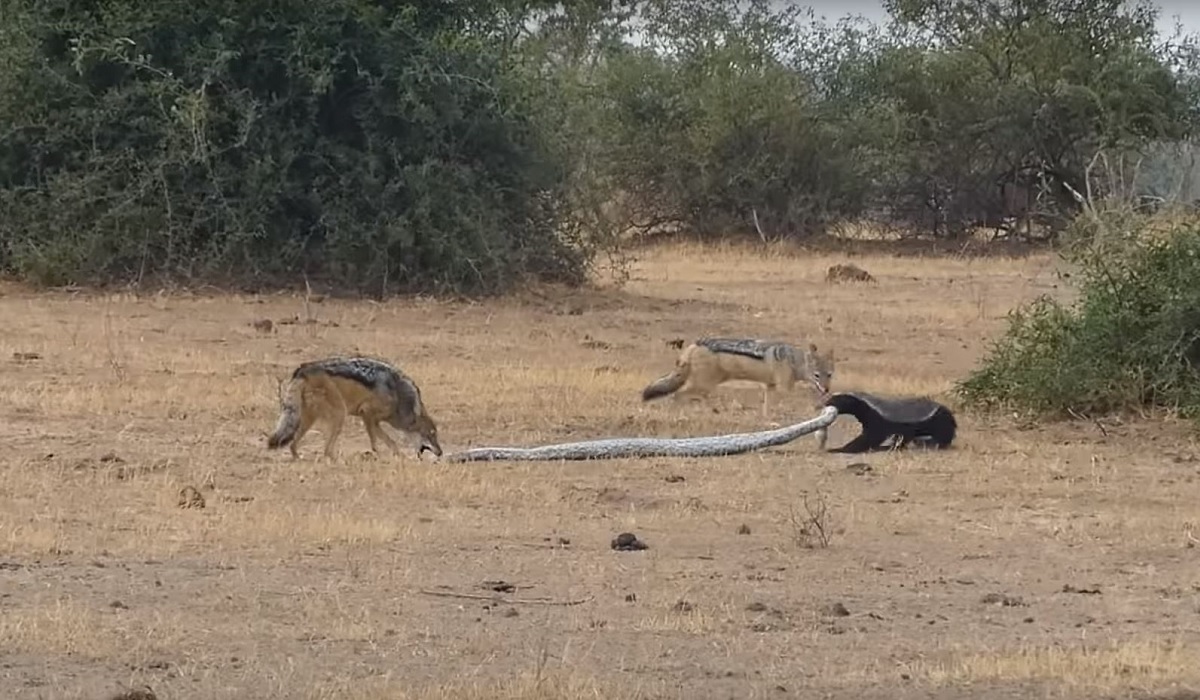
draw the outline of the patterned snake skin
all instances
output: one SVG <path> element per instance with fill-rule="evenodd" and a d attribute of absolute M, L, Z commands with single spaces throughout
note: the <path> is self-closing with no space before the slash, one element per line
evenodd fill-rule
<path fill-rule="evenodd" d="M 498 460 L 525 461 L 552 460 L 589 460 L 667 456 L 674 457 L 702 457 L 736 455 L 791 442 L 807 434 L 826 429 L 838 416 L 837 410 L 826 406 L 817 417 L 789 426 L 768 431 L 692 438 L 615 438 L 523 448 L 509 447 L 481 447 L 447 455 L 447 462 L 493 461 Z"/>

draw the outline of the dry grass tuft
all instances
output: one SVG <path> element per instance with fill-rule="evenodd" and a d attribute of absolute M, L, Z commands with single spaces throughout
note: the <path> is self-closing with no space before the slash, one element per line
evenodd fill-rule
<path fill-rule="evenodd" d="M 934 664 L 914 669 L 916 675 L 938 685 L 966 684 L 991 681 L 1042 681 L 1080 691 L 1105 690 L 1125 686 L 1147 688 L 1160 687 L 1194 674 L 1196 647 L 1176 641 L 1154 637 L 1093 646 L 1084 644 L 1072 647 L 1026 646 L 1015 650 L 968 654 L 945 664 Z"/>

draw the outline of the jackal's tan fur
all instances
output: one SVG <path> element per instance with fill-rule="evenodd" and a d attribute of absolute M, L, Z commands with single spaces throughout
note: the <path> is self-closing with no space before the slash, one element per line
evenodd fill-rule
<path fill-rule="evenodd" d="M 323 422 L 328 432 L 324 450 L 325 457 L 334 458 L 336 444 L 347 416 L 359 416 L 369 436 L 372 451 L 378 452 L 377 443 L 380 438 L 398 455 L 399 447 L 378 424 L 384 421 L 418 441 L 418 457 L 426 448 L 438 456 L 442 455 L 435 422 L 424 406 L 418 386 L 398 369 L 383 361 L 365 357 L 335 357 L 302 364 L 293 373 L 282 398 L 282 411 L 275 429 L 268 439 L 267 446 L 272 449 L 288 445 L 294 458 L 298 457 L 298 445 L 302 437 L 318 422 Z"/>
<path fill-rule="evenodd" d="M 814 343 L 802 351 L 786 343 L 761 341 L 749 339 L 703 338 L 684 347 L 677 360 L 675 369 L 644 388 L 642 396 L 645 402 L 671 393 L 677 398 L 709 395 L 719 385 L 730 380 L 746 380 L 764 384 L 763 413 L 767 414 L 770 395 L 776 389 L 790 390 L 797 382 L 805 382 L 813 389 L 815 399 L 822 400 L 829 392 L 835 363 L 834 352 L 820 353 Z"/>

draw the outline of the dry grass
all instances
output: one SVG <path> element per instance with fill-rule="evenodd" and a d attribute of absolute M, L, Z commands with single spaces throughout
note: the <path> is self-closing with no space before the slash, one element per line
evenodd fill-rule
<path fill-rule="evenodd" d="M 277 414 L 277 382 L 301 359 L 359 350 L 392 358 L 419 381 L 449 451 L 482 444 L 532 444 L 618 435 L 692 435 L 762 429 L 758 388 L 726 385 L 709 405 L 641 404 L 639 389 L 674 363 L 668 340 L 710 333 L 782 337 L 837 348 L 835 387 L 941 396 L 974 366 L 1011 306 L 1038 293 L 1059 293 L 1052 257 L 986 259 L 855 257 L 879 285 L 826 285 L 825 270 L 846 257 L 773 248 L 673 246 L 643 250 L 628 287 L 580 292 L 551 290 L 488 304 L 326 301 L 308 308 L 294 296 L 94 295 L 0 289 L 0 441 L 0 694 L 7 698 L 95 698 L 147 683 L 165 698 L 478 699 L 776 697 L 965 697 L 1010 697 L 1018 693 L 1087 698 L 1200 684 L 1200 587 L 1195 546 L 1200 471 L 1195 440 L 1183 426 L 1154 424 L 1045 426 L 1029 429 L 963 412 L 957 450 L 872 456 L 865 477 L 846 470 L 848 459 L 816 453 L 812 440 L 729 459 L 453 465 L 369 456 L 360 424 L 347 426 L 338 463 L 318 462 L 321 436 L 310 438 L 298 463 L 262 447 Z M 491 595 L 483 581 L 512 583 L 498 601 L 425 595 L 424 591 Z M 651 545 L 645 552 L 613 552 L 609 540 L 631 530 Z M 180 509 L 177 494 L 188 485 L 202 493 L 206 508 Z M 796 393 L 774 421 L 809 413 L 806 396 Z M 815 504 L 823 508 L 824 536 L 812 529 Z M 830 443 L 846 440 L 852 428 L 839 421 Z M 252 327 L 262 317 L 276 320 L 274 333 Z M 314 323 L 278 324 L 308 313 Z M 578 605 L 526 604 L 544 598 Z"/>

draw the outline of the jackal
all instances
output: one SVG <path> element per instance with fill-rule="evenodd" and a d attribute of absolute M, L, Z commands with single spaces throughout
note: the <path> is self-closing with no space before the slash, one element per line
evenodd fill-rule
<path fill-rule="evenodd" d="M 835 362 L 833 351 L 821 355 L 814 343 L 802 351 L 787 343 L 752 339 L 702 338 L 684 348 L 678 358 L 674 370 L 645 387 L 642 394 L 643 402 L 674 393 L 676 398 L 694 395 L 708 396 L 719 384 L 733 380 L 748 380 L 764 384 L 763 415 L 767 413 L 770 393 L 778 388 L 789 390 L 798 382 L 808 382 L 819 400 L 823 400 L 829 393 Z"/>
<path fill-rule="evenodd" d="M 399 448 L 378 423 L 385 421 L 417 442 L 417 457 L 427 449 L 440 458 L 442 454 L 435 422 L 424 406 L 419 389 L 415 382 L 394 366 L 374 358 L 356 356 L 352 357 L 333 357 L 301 364 L 292 374 L 281 402 L 281 412 L 274 432 L 268 437 L 267 448 L 273 449 L 288 445 L 294 458 L 298 458 L 298 443 L 317 421 L 324 421 L 327 435 L 324 451 L 325 457 L 332 458 L 346 416 L 359 416 L 369 436 L 372 451 L 377 452 L 377 440 L 382 438 L 398 456 Z"/>

